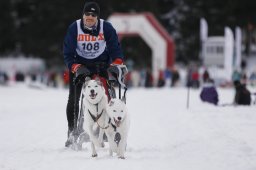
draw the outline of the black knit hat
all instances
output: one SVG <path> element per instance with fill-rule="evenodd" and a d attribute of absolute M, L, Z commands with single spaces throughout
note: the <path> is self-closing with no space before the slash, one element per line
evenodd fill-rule
<path fill-rule="evenodd" d="M 101 15 L 100 14 L 100 10 L 99 5 L 95 2 L 88 2 L 86 3 L 85 3 L 83 11 L 83 14 L 87 12 L 92 12 L 98 15 L 97 16 Z"/>

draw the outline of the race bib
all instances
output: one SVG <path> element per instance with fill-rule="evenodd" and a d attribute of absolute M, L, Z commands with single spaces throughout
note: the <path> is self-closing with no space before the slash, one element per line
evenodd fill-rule
<path fill-rule="evenodd" d="M 78 55 L 84 58 L 88 59 L 92 59 L 96 58 L 101 55 L 104 51 L 106 47 L 106 43 L 103 32 L 103 21 L 104 20 L 100 19 L 100 31 L 98 36 L 93 36 L 89 34 L 85 34 L 82 30 L 80 26 L 81 22 L 81 20 L 77 20 L 77 27 L 78 31 L 77 40 L 77 46 L 76 51 Z"/>

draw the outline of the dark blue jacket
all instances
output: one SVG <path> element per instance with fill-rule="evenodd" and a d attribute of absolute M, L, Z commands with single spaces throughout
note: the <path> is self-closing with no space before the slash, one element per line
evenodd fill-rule
<path fill-rule="evenodd" d="M 200 94 L 200 97 L 202 101 L 210 103 L 217 105 L 218 103 L 218 94 L 215 87 L 213 85 L 209 85 L 204 87 L 203 88 Z"/>
<path fill-rule="evenodd" d="M 77 63 L 87 65 L 93 65 L 93 63 L 106 63 L 108 66 L 114 59 L 119 58 L 123 59 L 123 55 L 118 38 L 116 31 L 110 23 L 106 21 L 104 21 L 103 31 L 105 40 L 106 42 L 106 48 L 104 52 L 101 55 L 94 59 L 86 59 L 78 55 L 76 51 L 77 41 L 77 24 L 75 20 L 69 27 L 66 35 L 64 40 L 63 49 L 64 61 L 66 65 L 70 70 L 72 65 L 72 64 Z M 96 31 L 91 31 L 91 32 L 83 28 L 82 24 L 83 24 L 81 21 L 81 27 L 85 34 L 89 34 L 94 36 L 98 36 L 100 28 L 100 24 L 98 24 L 97 29 Z M 98 19 L 98 23 L 100 22 Z"/>

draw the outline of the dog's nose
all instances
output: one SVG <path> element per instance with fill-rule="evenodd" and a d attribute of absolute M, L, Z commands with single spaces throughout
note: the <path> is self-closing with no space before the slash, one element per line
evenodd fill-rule
<path fill-rule="evenodd" d="M 90 93 L 91 91 L 92 95 L 95 91 L 93 90 L 95 89 L 91 89 Z"/>
<path fill-rule="evenodd" d="M 119 121 L 123 118 L 120 117 L 117 117 L 117 118 Z"/>

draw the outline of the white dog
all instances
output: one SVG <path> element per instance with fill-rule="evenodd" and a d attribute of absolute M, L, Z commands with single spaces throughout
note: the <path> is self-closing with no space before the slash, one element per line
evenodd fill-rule
<path fill-rule="evenodd" d="M 104 146 L 103 142 L 103 138 L 104 130 L 101 128 L 105 126 L 106 112 L 106 107 L 108 99 L 105 93 L 105 90 L 101 82 L 96 80 L 88 80 L 90 81 L 86 81 L 82 89 L 82 92 L 84 96 L 83 103 L 84 124 L 83 127 L 85 131 L 86 132 L 83 132 L 88 134 L 91 142 L 92 152 L 92 157 L 96 157 L 97 155 L 96 151 L 95 146 L 99 147 L 103 147 Z M 95 133 L 97 127 L 101 127 L 100 128 L 99 136 Z"/>
<path fill-rule="evenodd" d="M 113 153 L 113 152 L 117 153 L 117 156 L 122 159 L 125 159 L 124 154 L 126 149 L 128 132 L 129 131 L 130 121 L 126 106 L 124 102 L 122 100 L 118 99 L 111 99 L 109 103 L 106 108 L 107 114 L 108 115 L 106 118 L 105 124 L 109 124 L 107 129 L 105 129 L 105 133 L 108 139 L 109 145 L 109 152 L 112 157 Z"/>

